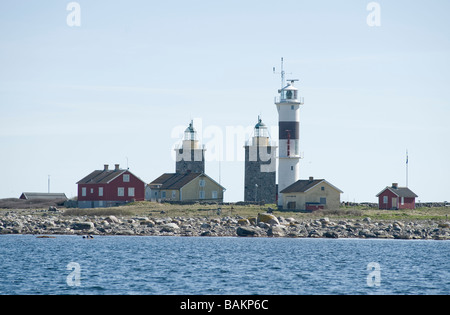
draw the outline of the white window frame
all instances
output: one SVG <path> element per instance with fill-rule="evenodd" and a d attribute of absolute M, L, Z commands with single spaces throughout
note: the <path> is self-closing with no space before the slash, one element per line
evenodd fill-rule
<path fill-rule="evenodd" d="M 103 196 L 104 191 L 103 187 L 99 187 L 98 190 L 98 196 Z"/>
<path fill-rule="evenodd" d="M 166 198 L 166 191 L 162 191 L 161 194 L 161 198 Z"/>
<path fill-rule="evenodd" d="M 135 195 L 135 188 L 133 187 L 128 187 L 128 196 L 130 197 L 134 197 Z"/>
<path fill-rule="evenodd" d="M 389 200 L 388 196 L 383 196 L 383 204 L 388 204 L 388 198 Z"/>
<path fill-rule="evenodd" d="M 124 197 L 125 195 L 125 188 L 123 187 L 118 187 L 118 189 L 117 193 L 118 197 Z"/>
<path fill-rule="evenodd" d="M 124 174 L 123 177 L 123 182 L 130 182 L 130 175 L 128 174 Z"/>
<path fill-rule="evenodd" d="M 212 199 L 218 199 L 218 192 L 216 191 L 212 191 Z"/>
<path fill-rule="evenodd" d="M 173 190 L 172 193 L 172 198 L 176 198 L 176 190 Z"/>
<path fill-rule="evenodd" d="M 87 194 L 87 188 L 86 187 L 82 187 L 82 196 L 86 196 Z"/>
<path fill-rule="evenodd" d="M 200 192 L 199 190 L 199 199 L 205 199 L 205 191 L 201 190 Z"/>
<path fill-rule="evenodd" d="M 201 187 L 205 187 L 206 182 L 205 181 L 204 179 L 200 179 L 199 182 L 199 186 Z"/>
<path fill-rule="evenodd" d="M 401 205 L 404 205 L 404 197 L 401 197 Z"/>

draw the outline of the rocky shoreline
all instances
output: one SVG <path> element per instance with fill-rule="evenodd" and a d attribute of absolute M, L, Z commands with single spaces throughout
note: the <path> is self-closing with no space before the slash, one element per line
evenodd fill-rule
<path fill-rule="evenodd" d="M 358 238 L 403 239 L 450 240 L 450 223 L 438 221 L 375 221 L 368 217 L 360 219 L 331 219 L 327 218 L 298 220 L 264 213 L 252 218 L 244 218 L 239 216 L 216 218 L 171 217 L 163 218 L 135 217 L 97 216 L 64 216 L 59 213 L 46 213 L 42 215 L 22 214 L 15 212 L 9 212 L 0 217 L 0 234 L 64 235 L 117 235 L 150 236 L 180 236 L 193 237 L 197 236 L 214 237 L 279 237 L 302 238 Z"/>

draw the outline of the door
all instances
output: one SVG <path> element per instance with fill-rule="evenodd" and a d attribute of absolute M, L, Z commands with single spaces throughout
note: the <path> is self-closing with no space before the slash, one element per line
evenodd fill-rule
<path fill-rule="evenodd" d="M 392 209 L 398 209 L 398 199 L 397 197 L 393 197 L 392 200 Z"/>

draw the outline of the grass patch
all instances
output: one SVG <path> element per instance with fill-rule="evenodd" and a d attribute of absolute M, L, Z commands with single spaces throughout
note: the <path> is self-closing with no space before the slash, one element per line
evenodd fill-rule
<path fill-rule="evenodd" d="M 112 215 L 117 216 L 128 216 L 133 215 L 133 211 L 129 209 L 123 208 L 96 208 L 94 209 L 69 209 L 63 212 L 64 217 L 65 216 L 108 216 Z"/>

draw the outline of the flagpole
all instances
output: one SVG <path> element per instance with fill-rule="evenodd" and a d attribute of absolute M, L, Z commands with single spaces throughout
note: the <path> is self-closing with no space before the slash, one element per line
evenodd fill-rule
<path fill-rule="evenodd" d="M 409 162 L 408 149 L 406 152 L 406 186 L 408 189 L 408 170 Z"/>

